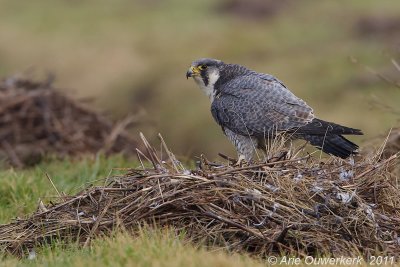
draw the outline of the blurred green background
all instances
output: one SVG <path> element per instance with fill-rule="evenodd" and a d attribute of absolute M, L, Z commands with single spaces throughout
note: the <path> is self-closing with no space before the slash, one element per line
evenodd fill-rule
<path fill-rule="evenodd" d="M 142 112 L 141 123 L 131 130 L 136 135 L 142 130 L 149 139 L 155 139 L 159 131 L 175 153 L 184 157 L 204 153 L 210 158 L 215 158 L 218 151 L 235 156 L 234 150 L 211 117 L 209 101 L 191 80 L 185 80 L 185 73 L 191 62 L 199 57 L 214 57 L 230 63 L 242 64 L 260 72 L 270 73 L 278 77 L 298 96 L 307 101 L 321 118 L 364 130 L 366 136 L 352 138 L 361 143 L 397 124 L 398 115 L 371 103 L 375 99 L 383 105 L 398 107 L 400 102 L 400 92 L 394 86 L 384 82 L 359 64 L 351 63 L 350 56 L 392 79 L 399 81 L 399 73 L 389 61 L 393 58 L 400 61 L 400 1 L 345 0 L 339 1 L 290 1 L 234 0 L 214 1 L 154 0 L 80 0 L 51 0 L 29 1 L 0 0 L 0 75 L 4 77 L 23 72 L 36 76 L 44 76 L 50 72 L 56 75 L 55 86 L 74 97 L 92 97 L 96 99 L 91 105 L 118 118 L 130 113 Z"/>

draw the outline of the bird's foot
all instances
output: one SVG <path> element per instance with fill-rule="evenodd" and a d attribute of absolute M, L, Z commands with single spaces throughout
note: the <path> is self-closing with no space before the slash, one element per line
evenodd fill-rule
<path fill-rule="evenodd" d="M 247 162 L 246 159 L 247 158 L 243 155 L 239 155 L 238 161 L 234 164 L 234 166 L 238 166 L 241 167 L 243 163 Z"/>
<path fill-rule="evenodd" d="M 269 163 L 271 163 L 281 161 L 287 159 L 288 151 L 281 151 L 280 153 L 271 158 L 266 161 Z"/>

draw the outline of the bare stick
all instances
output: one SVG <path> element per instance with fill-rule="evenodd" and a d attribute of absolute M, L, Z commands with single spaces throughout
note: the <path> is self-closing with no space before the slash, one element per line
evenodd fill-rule
<path fill-rule="evenodd" d="M 62 198 L 62 196 L 56 187 L 51 178 L 49 174 L 46 172 L 45 175 L 50 182 L 60 198 Z"/>

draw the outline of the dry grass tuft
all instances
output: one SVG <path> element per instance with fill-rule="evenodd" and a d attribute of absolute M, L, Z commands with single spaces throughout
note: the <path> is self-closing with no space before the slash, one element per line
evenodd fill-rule
<path fill-rule="evenodd" d="M 400 128 L 393 128 L 389 133 L 386 138 L 384 146 L 381 149 L 381 158 L 384 159 L 391 157 L 393 154 L 398 153 L 400 152 Z M 398 158 L 391 171 L 394 174 L 398 177 L 400 177 L 400 158 Z"/>
<path fill-rule="evenodd" d="M 38 163 L 46 153 L 62 157 L 68 155 L 73 156 L 85 153 L 95 153 L 101 151 L 108 153 L 115 153 L 119 152 L 134 153 L 138 143 L 125 132 L 125 128 L 133 122 L 133 117 L 128 118 L 119 123 L 114 123 L 98 113 L 82 104 L 60 93 L 51 86 L 52 79 L 42 82 L 37 82 L 12 76 L 0 83 L 0 159 L 5 159 L 14 166 L 21 167 Z"/>
<path fill-rule="evenodd" d="M 86 247 L 95 236 L 108 234 L 115 229 L 126 229 L 135 233 L 141 225 L 154 225 L 158 227 L 167 227 L 186 232 L 192 241 L 212 246 L 222 246 L 230 251 L 250 253 L 257 256 L 276 255 L 362 255 L 366 257 L 379 254 L 399 256 L 400 246 L 400 186 L 397 179 L 388 171 L 398 155 L 382 160 L 361 157 L 356 163 L 330 158 L 324 164 L 308 156 L 302 157 L 295 155 L 280 159 L 239 166 L 219 165 L 202 158 L 196 170 L 186 170 L 162 142 L 166 156 L 163 160 L 143 138 L 152 168 L 132 169 L 125 175 L 108 178 L 103 186 L 89 187 L 74 196 L 61 196 L 58 203 L 46 205 L 40 204 L 37 211 L 25 219 L 17 219 L 12 223 L 0 226 L 0 251 L 21 255 L 38 245 L 57 239 L 78 242 Z"/>
<path fill-rule="evenodd" d="M 383 150 L 382 156 L 385 158 L 387 158 L 396 153 L 400 151 L 400 128 L 395 128 L 391 130 L 387 138 L 387 140 L 385 146 Z"/>

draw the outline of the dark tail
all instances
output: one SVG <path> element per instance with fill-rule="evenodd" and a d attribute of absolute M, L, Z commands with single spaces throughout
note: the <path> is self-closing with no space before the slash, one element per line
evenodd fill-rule
<path fill-rule="evenodd" d="M 336 156 L 344 159 L 349 157 L 350 155 L 357 154 L 358 145 L 355 144 L 344 137 L 340 135 L 331 135 L 327 136 L 315 135 L 307 135 L 303 138 L 308 141 L 313 145 L 320 149 L 324 152 L 328 154 Z"/>
<path fill-rule="evenodd" d="M 302 138 L 308 141 L 313 145 L 320 149 L 324 152 L 341 158 L 346 158 L 353 154 L 357 154 L 358 145 L 357 145 L 343 137 L 342 135 L 362 135 L 361 130 L 347 127 L 317 119 L 314 119 L 312 122 L 305 126 L 298 129 L 297 133 L 301 134 L 301 138 Z"/>

